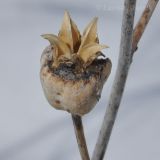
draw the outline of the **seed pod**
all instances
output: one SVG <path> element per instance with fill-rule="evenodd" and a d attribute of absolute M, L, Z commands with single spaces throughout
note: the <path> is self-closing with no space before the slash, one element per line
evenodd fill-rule
<path fill-rule="evenodd" d="M 82 115 L 83 115 L 89 112 L 95 105 L 99 99 L 100 97 L 103 86 L 109 75 L 111 70 L 111 62 L 108 58 L 106 59 L 96 59 L 84 72 L 75 74 L 75 66 L 73 65 L 69 66 L 64 64 L 61 64 L 58 68 L 54 69 L 51 67 L 51 63 L 50 58 L 51 57 L 53 52 L 53 48 L 50 46 L 44 50 L 41 60 L 42 61 L 40 74 L 41 82 L 45 95 L 50 105 L 58 109 L 67 111 L 73 114 Z"/>
<path fill-rule="evenodd" d="M 64 19 L 58 36 L 51 34 L 46 34 L 42 36 L 46 39 L 49 40 L 50 44 L 43 52 L 41 59 L 41 64 L 40 77 L 43 90 L 48 101 L 54 108 L 67 111 L 73 114 L 79 115 L 83 115 L 89 112 L 96 104 L 100 97 L 103 86 L 109 75 L 111 71 L 111 61 L 107 58 L 100 58 L 99 56 L 103 55 L 100 51 L 108 46 L 104 45 L 100 45 L 97 34 L 97 18 L 94 18 L 87 26 L 84 31 L 82 37 L 77 27 L 73 21 L 70 17 L 68 12 L 65 12 Z"/>

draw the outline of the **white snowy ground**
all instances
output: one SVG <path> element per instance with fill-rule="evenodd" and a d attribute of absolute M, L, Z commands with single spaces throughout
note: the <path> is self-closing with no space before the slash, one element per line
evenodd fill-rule
<path fill-rule="evenodd" d="M 85 1 L 61 0 L 57 1 L 53 0 L 8 0 L 0 2 L 0 160 L 80 160 L 79 154 L 74 133 L 71 119 L 68 113 L 56 110 L 49 106 L 43 94 L 40 83 L 39 76 L 39 71 L 40 67 L 39 62 L 42 50 L 49 44 L 39 36 L 44 33 L 58 33 L 62 20 L 64 9 L 68 9 L 71 13 L 72 17 L 82 31 L 87 23 L 88 23 L 94 15 L 99 17 L 99 23 L 98 30 L 101 43 L 107 44 L 111 47 L 103 52 L 112 59 L 113 66 L 112 73 L 103 90 L 102 97 L 97 105 L 92 112 L 84 117 L 85 131 L 90 154 L 92 154 L 102 119 L 105 111 L 106 105 L 114 75 L 117 62 L 119 48 L 123 0 L 117 1 L 115 0 L 111 1 L 105 0 L 99 1 Z M 139 45 L 139 48 L 135 55 L 134 60 L 129 75 L 122 102 L 110 141 L 107 153 L 105 159 L 114 160 L 160 160 L 160 68 L 160 6 L 159 4 Z M 138 2 L 137 6 L 136 21 L 142 11 L 147 0 L 143 0 Z"/>

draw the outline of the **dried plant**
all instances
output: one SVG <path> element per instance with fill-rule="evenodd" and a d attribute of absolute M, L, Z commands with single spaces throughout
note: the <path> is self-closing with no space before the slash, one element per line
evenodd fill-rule
<path fill-rule="evenodd" d="M 80 33 L 76 25 L 70 17 L 68 12 L 65 12 L 64 19 L 58 36 L 51 34 L 42 35 L 45 39 L 49 40 L 50 44 L 44 51 L 41 58 L 41 67 L 40 76 L 43 89 L 46 97 L 51 105 L 57 109 L 65 110 L 71 113 L 72 117 L 78 144 L 82 160 L 90 160 L 85 139 L 81 117 L 83 115 L 89 112 L 95 105 L 99 99 L 103 86 L 109 75 L 111 70 L 111 61 L 107 58 L 102 58 L 103 54 L 101 50 L 109 46 L 99 44 L 99 40 L 97 34 L 97 20 L 96 16 L 86 27 L 82 35 Z M 125 0 L 122 27 L 119 61 L 116 74 L 107 108 L 97 142 L 93 153 L 92 160 L 103 160 L 103 159 L 110 137 L 119 107 L 122 97 L 129 69 L 132 61 L 133 55 L 137 48 L 138 43 L 143 34 L 146 27 L 159 0 L 149 0 L 143 13 L 134 30 L 133 29 L 135 9 L 136 7 L 136 0 Z"/>
<path fill-rule="evenodd" d="M 50 44 L 44 51 L 41 57 L 41 69 L 40 73 L 41 83 L 46 97 L 48 101 L 54 108 L 67 111 L 72 114 L 72 117 L 76 135 L 82 159 L 89 160 L 89 156 L 85 139 L 83 131 L 83 127 L 81 119 L 81 116 L 89 112 L 95 106 L 98 101 L 100 97 L 103 86 L 109 75 L 111 70 L 111 61 L 102 54 L 101 50 L 108 47 L 107 45 L 100 45 L 99 40 L 97 34 L 97 22 L 98 18 L 96 17 L 88 24 L 84 31 L 82 35 L 80 33 L 76 25 L 70 17 L 69 13 L 65 11 L 63 22 L 60 30 L 58 36 L 51 34 L 45 34 L 41 36 L 50 42 Z"/>
<path fill-rule="evenodd" d="M 45 34 L 41 36 L 50 41 L 50 46 L 45 49 L 42 55 L 41 62 L 41 80 L 44 91 L 47 98 L 50 104 L 57 109 L 61 109 L 77 115 L 82 115 L 87 113 L 94 107 L 96 103 L 99 99 L 103 85 L 110 73 L 111 67 L 111 61 L 107 58 L 99 58 L 102 54 L 99 50 L 106 48 L 106 45 L 100 45 L 97 34 L 97 18 L 94 18 L 87 26 L 84 31 L 82 37 L 75 24 L 72 20 L 67 12 L 65 12 L 63 22 L 58 36 L 51 34 Z"/>

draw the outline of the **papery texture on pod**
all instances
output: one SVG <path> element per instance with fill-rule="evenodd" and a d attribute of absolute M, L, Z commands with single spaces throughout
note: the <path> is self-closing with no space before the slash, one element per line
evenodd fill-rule
<path fill-rule="evenodd" d="M 74 65 L 61 64 L 58 68 L 53 69 L 51 65 L 53 52 L 54 52 L 54 48 L 52 46 L 48 46 L 44 51 L 41 58 L 41 64 L 40 77 L 42 86 L 46 97 L 48 101 L 54 108 L 67 111 L 73 114 L 82 115 L 83 115 L 89 112 L 95 105 L 99 99 L 100 97 L 103 86 L 109 75 L 111 70 L 111 62 L 108 58 L 106 59 L 96 59 L 88 66 L 84 72 L 78 73 L 77 74 L 73 71 L 75 70 Z"/>

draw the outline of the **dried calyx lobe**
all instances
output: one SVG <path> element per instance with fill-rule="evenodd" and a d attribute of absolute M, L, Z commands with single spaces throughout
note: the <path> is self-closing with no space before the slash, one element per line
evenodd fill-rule
<path fill-rule="evenodd" d="M 96 17 L 88 24 L 81 35 L 78 29 L 78 28 L 71 18 L 68 12 L 65 12 L 64 17 L 61 28 L 59 32 L 58 36 L 57 36 L 53 34 L 43 34 L 42 37 L 48 40 L 53 47 L 54 48 L 53 53 L 53 60 L 52 67 L 57 68 L 59 68 L 60 63 L 64 63 L 67 61 L 71 63 L 77 63 L 76 70 L 81 70 L 82 67 L 85 68 L 88 66 L 96 59 L 101 55 L 101 50 L 109 47 L 106 45 L 99 44 L 99 42 L 97 32 L 97 22 L 98 18 Z M 77 65 L 78 66 L 80 67 L 78 69 Z"/>

